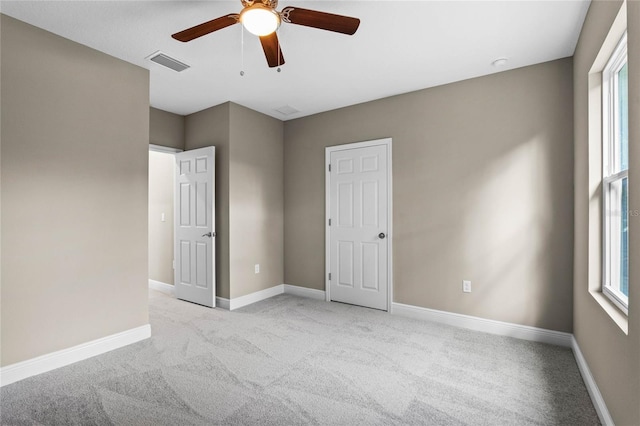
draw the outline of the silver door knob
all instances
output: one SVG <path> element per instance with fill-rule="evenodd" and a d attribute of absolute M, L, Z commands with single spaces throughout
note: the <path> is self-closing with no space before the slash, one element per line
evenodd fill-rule
<path fill-rule="evenodd" d="M 202 237 L 209 237 L 211 238 L 216 236 L 215 232 L 209 232 L 207 233 L 202 235 Z"/>
<path fill-rule="evenodd" d="M 384 239 L 386 236 L 385 234 L 381 232 L 378 236 L 380 239 Z"/>

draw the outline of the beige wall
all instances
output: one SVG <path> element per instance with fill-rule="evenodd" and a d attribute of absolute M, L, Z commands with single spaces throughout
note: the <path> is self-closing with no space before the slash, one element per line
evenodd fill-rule
<path fill-rule="evenodd" d="M 149 279 L 173 285 L 174 281 L 173 265 L 174 249 L 174 165 L 175 159 L 173 154 L 149 151 L 149 212 L 148 216 L 149 226 Z M 161 220 L 164 213 L 164 221 Z"/>
<path fill-rule="evenodd" d="M 152 144 L 180 149 L 184 149 L 185 141 L 185 118 L 186 117 L 151 107 L 150 110 L 150 143 Z"/>
<path fill-rule="evenodd" d="M 1 359 L 4 366 L 147 324 L 147 173 L 149 130 L 149 76 L 146 70 L 2 15 L 1 127 L 2 220 Z"/>
<path fill-rule="evenodd" d="M 574 313 L 574 333 L 615 423 L 621 425 L 640 425 L 640 351 L 638 341 L 640 337 L 640 312 L 633 308 L 640 306 L 640 273 L 637 268 L 640 263 L 640 238 L 636 238 L 640 228 L 639 218 L 630 216 L 630 313 L 625 325 L 628 329 L 628 336 L 604 310 L 608 309 L 615 315 L 615 308 L 611 308 L 597 290 L 601 283 L 600 268 L 600 244 L 601 240 L 599 182 L 601 170 L 598 122 L 598 113 L 589 123 L 589 87 L 588 74 L 597 55 L 621 6 L 621 2 L 605 1 L 593 1 L 591 5 L 580 37 L 574 58 L 575 194 Z M 630 155 L 629 179 L 630 183 L 630 209 L 640 209 L 640 185 L 635 184 L 640 168 L 640 109 L 640 1 L 631 1 L 628 5 L 628 34 L 630 125 L 629 133 Z M 596 142 L 589 155 L 589 138 Z M 597 91 L 594 98 L 599 102 Z"/>
<path fill-rule="evenodd" d="M 386 137 L 393 137 L 394 301 L 436 309 L 567 332 L 572 330 L 573 155 L 572 100 L 572 59 L 564 59 L 371 102 L 291 121 L 285 122 L 285 283 L 324 290 L 324 147 Z M 463 295 L 461 288 L 462 279 L 472 280 L 473 293 Z"/>
<path fill-rule="evenodd" d="M 216 192 L 216 204 L 215 208 L 216 222 L 216 292 L 218 297 L 229 298 L 230 291 L 229 286 L 230 281 L 229 273 L 229 155 L 230 138 L 229 133 L 230 103 L 226 103 L 189 115 L 185 117 L 185 151 L 207 146 L 216 146 L 215 188 Z"/>
<path fill-rule="evenodd" d="M 230 132 L 231 140 L 229 204 L 230 208 L 230 251 L 231 297 L 235 298 L 283 283 L 283 122 L 233 103 L 230 106 Z M 260 273 L 255 275 L 254 264 L 260 264 Z"/>

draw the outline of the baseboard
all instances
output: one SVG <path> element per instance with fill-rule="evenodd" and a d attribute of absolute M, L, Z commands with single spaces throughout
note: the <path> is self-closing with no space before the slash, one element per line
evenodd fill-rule
<path fill-rule="evenodd" d="M 281 284 L 243 296 L 235 298 L 229 300 L 229 310 L 234 310 L 257 302 L 274 296 L 280 294 L 284 293 L 284 286 L 285 285 Z"/>
<path fill-rule="evenodd" d="M 236 298 L 228 299 L 216 297 L 217 307 L 232 310 L 238 309 L 283 293 L 319 300 L 325 300 L 325 291 L 285 284 L 281 284 Z"/>
<path fill-rule="evenodd" d="M 571 345 L 578 367 L 601 423 L 605 426 L 614 426 L 613 420 L 609 412 L 605 402 L 585 359 L 574 336 L 571 337 L 572 345 Z"/>
<path fill-rule="evenodd" d="M 427 320 L 473 330 L 488 333 L 545 343 L 566 347 L 572 347 L 572 334 L 516 324 L 487 319 L 431 309 L 397 303 L 392 303 L 392 314 L 419 319 Z"/>
<path fill-rule="evenodd" d="M 325 300 L 325 291 L 292 285 L 287 284 L 283 284 L 284 286 L 284 294 L 291 294 L 296 296 L 309 298 L 319 300 Z"/>
<path fill-rule="evenodd" d="M 154 280 L 149 279 L 149 288 L 175 297 L 175 286 L 162 282 Z"/>
<path fill-rule="evenodd" d="M 218 297 L 216 295 L 216 307 L 219 308 L 229 310 L 230 304 L 230 300 L 226 298 Z"/>
<path fill-rule="evenodd" d="M 58 351 L 21 362 L 13 364 L 0 368 L 0 386 L 8 385 L 15 382 L 90 358 L 128 345 L 151 337 L 151 326 L 148 324 L 139 327 L 88 342 L 66 349 Z"/>
<path fill-rule="evenodd" d="M 233 310 L 258 302 L 283 293 L 319 300 L 324 300 L 325 296 L 325 292 L 320 290 L 311 289 L 287 284 L 281 284 L 237 298 L 229 299 L 217 298 L 217 306 L 223 308 Z"/>

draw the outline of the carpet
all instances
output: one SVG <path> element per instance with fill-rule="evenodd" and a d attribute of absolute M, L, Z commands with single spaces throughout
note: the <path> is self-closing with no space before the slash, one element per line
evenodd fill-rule
<path fill-rule="evenodd" d="M 597 416 L 570 349 L 467 330 L 440 324 L 394 316 L 380 311 L 337 303 L 330 303 L 283 294 L 231 312 L 194 305 L 150 290 L 151 338 L 93 358 L 3 387 L 0 392 L 0 417 L 2 425 L 325 425 L 599 425 Z"/>

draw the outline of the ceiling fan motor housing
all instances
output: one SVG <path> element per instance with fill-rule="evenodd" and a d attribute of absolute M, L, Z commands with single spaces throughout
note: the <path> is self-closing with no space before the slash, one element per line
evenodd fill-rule
<path fill-rule="evenodd" d="M 244 8 L 252 6 L 257 3 L 259 4 L 263 4 L 265 6 L 269 8 L 275 9 L 276 8 L 278 4 L 278 0 L 240 0 Z"/>

